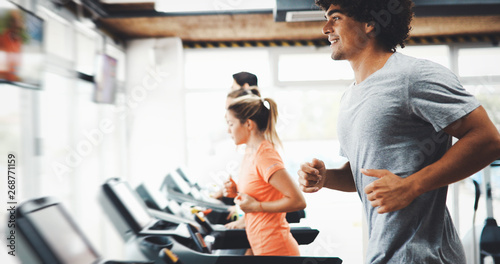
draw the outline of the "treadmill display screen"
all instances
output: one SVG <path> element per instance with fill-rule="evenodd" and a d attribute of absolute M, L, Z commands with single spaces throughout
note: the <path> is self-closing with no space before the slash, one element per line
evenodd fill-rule
<path fill-rule="evenodd" d="M 168 200 L 167 202 L 166 198 L 162 197 L 162 195 L 158 190 L 151 188 L 147 188 L 148 193 L 153 201 L 157 203 L 158 207 L 163 209 L 164 208 L 168 206 Z"/>
<path fill-rule="evenodd" d="M 143 203 L 139 196 L 135 194 L 129 186 L 125 184 L 121 183 L 122 184 L 117 184 L 112 187 L 115 193 L 126 208 L 126 209 L 137 223 L 138 223 L 141 228 L 143 228 L 150 223 L 153 219 L 147 210 L 147 207 Z"/>
<path fill-rule="evenodd" d="M 191 190 L 191 188 L 189 185 L 177 172 L 173 172 L 172 174 L 171 172 L 172 179 L 183 194 L 189 194 Z"/>
<path fill-rule="evenodd" d="M 63 213 L 63 212 L 54 206 L 51 206 L 40 210 L 30 213 L 30 218 L 33 224 L 40 234 L 48 244 L 55 254 L 63 263 L 82 264 L 87 264 L 96 262 L 100 258 L 90 245 L 88 241 L 76 227 Z"/>

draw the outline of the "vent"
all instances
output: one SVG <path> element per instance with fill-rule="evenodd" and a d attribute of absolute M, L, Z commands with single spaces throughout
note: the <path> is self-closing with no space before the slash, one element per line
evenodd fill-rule
<path fill-rule="evenodd" d="M 295 11 L 287 12 L 286 15 L 285 21 L 288 22 L 294 22 L 315 21 L 325 21 L 324 11 L 318 11 L 320 10 L 316 11 Z"/>

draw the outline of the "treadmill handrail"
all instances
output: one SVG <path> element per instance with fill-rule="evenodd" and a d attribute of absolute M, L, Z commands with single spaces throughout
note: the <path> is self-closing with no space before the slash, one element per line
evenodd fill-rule
<path fill-rule="evenodd" d="M 185 223 L 189 223 L 194 225 L 198 228 L 202 228 L 201 227 L 196 221 L 177 216 L 166 212 L 153 209 L 149 208 L 148 210 L 152 216 L 153 215 L 156 219 L 172 222 L 181 223 L 181 222 Z"/>
<path fill-rule="evenodd" d="M 193 264 L 197 263 L 212 264 L 232 264 L 236 263 L 241 264 L 253 264 L 257 263 L 262 264 L 302 264 L 312 262 L 310 263 L 333 264 L 341 264 L 342 260 L 337 257 L 330 257 L 298 256 L 247 256 L 225 255 L 214 255 L 198 252 L 187 247 L 176 241 L 174 241 L 171 251 L 178 256 L 180 261 L 184 264 Z"/>

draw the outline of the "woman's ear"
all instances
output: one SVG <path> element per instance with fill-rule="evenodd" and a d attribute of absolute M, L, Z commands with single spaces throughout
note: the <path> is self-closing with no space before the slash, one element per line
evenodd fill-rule
<path fill-rule="evenodd" d="M 254 121 L 253 121 L 249 119 L 247 119 L 247 122 L 246 120 L 245 125 L 248 129 L 248 130 L 252 130 L 255 124 Z"/>

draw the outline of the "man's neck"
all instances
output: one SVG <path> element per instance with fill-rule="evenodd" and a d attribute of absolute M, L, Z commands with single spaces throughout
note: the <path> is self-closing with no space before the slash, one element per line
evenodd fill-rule
<path fill-rule="evenodd" d="M 359 84 L 371 75 L 382 68 L 393 53 L 385 51 L 372 49 L 366 49 L 361 52 L 356 57 L 349 61 L 354 72 L 356 84 Z"/>

